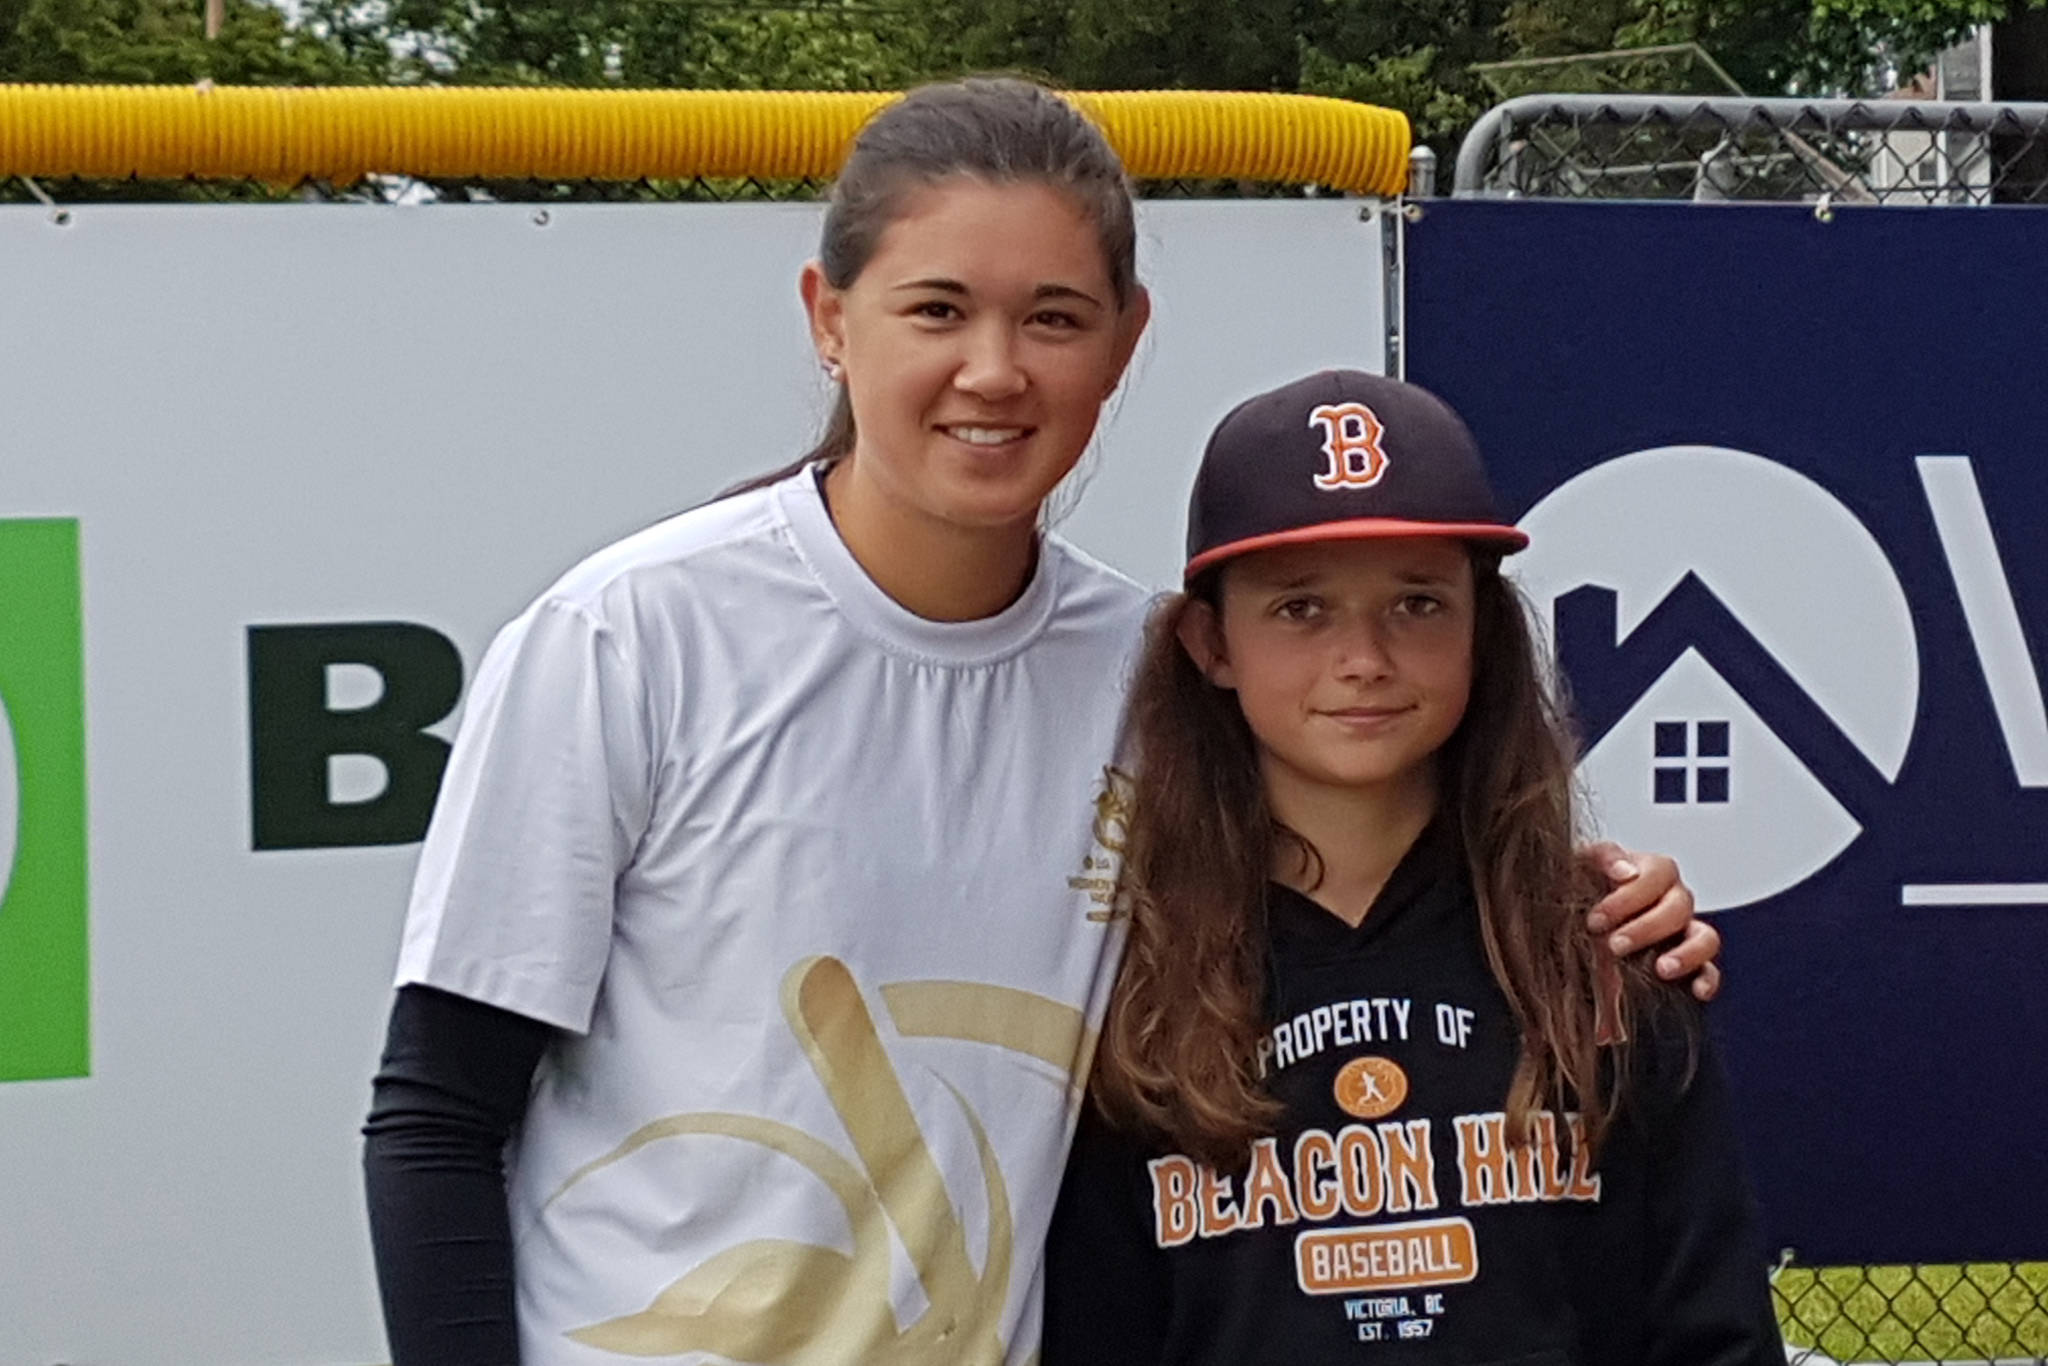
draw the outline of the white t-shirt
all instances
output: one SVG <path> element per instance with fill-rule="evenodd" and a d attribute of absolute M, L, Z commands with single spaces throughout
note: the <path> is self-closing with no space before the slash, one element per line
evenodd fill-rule
<path fill-rule="evenodd" d="M 1140 588 L 1049 536 L 1024 596 L 995 618 L 947 625 L 913 617 L 869 581 L 837 536 L 811 473 L 683 514 L 597 553 L 502 631 L 479 666 L 417 872 L 398 975 L 530 1016 L 568 1031 L 542 1065 L 509 1179 L 526 1366 L 569 1366 L 636 1358 L 801 1365 L 1025 1362 L 1036 1351 L 1039 1255 L 1117 945 L 1106 912 L 1128 793 L 1110 766 L 1146 600 Z"/>

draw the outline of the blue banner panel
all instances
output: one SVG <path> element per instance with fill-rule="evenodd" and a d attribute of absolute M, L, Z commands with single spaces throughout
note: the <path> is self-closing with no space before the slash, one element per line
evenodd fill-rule
<path fill-rule="evenodd" d="M 1711 1015 L 1742 1103 L 1744 1138 L 1770 1236 L 1809 1263 L 2028 1259 L 2048 1256 L 2048 724 L 2041 683 L 2048 605 L 2048 211 L 1838 208 L 1827 222 L 1801 207 L 1430 202 L 1407 238 L 1407 372 L 1465 414 L 1532 545 L 1517 567 L 1539 615 L 1550 624 L 1585 734 L 1584 775 L 1603 826 L 1626 844 L 1674 852 L 1727 938 L 1728 987 Z"/>

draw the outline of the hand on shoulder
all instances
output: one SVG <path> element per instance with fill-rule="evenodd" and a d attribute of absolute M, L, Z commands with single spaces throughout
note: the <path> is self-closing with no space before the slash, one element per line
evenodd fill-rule
<path fill-rule="evenodd" d="M 1720 935 L 1713 926 L 1698 918 L 1693 894 L 1683 881 L 1676 862 L 1666 855 L 1635 853 L 1607 840 L 1581 847 L 1580 857 L 1599 871 L 1612 887 L 1587 915 L 1588 930 L 1607 934 L 1608 949 L 1620 958 L 1654 947 L 1659 951 L 1653 969 L 1662 980 L 1677 982 L 1689 978 L 1692 995 L 1701 1002 L 1712 1000 L 1721 986 Z"/>

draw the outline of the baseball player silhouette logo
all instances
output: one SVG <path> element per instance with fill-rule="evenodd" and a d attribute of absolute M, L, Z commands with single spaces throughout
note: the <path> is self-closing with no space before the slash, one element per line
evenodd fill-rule
<path fill-rule="evenodd" d="M 1359 1119 L 1377 1119 L 1393 1113 L 1405 1102 L 1408 1092 L 1408 1080 L 1403 1070 L 1390 1059 L 1376 1056 L 1363 1056 L 1350 1060 L 1339 1072 L 1333 1087 L 1335 1102 L 1347 1113 Z"/>
<path fill-rule="evenodd" d="M 1329 467 L 1315 478 L 1316 487 L 1325 491 L 1370 487 L 1379 481 L 1387 468 L 1387 457 L 1383 447 L 1384 427 L 1377 415 L 1361 402 L 1321 405 L 1309 413 L 1309 425 L 1323 430 L 1323 449 L 1330 462 Z"/>

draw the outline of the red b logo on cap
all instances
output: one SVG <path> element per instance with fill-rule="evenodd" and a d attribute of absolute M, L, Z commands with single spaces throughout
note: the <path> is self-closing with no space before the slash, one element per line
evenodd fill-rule
<path fill-rule="evenodd" d="M 1317 407 L 1309 414 L 1309 425 L 1324 429 L 1323 449 L 1330 462 L 1328 469 L 1315 477 L 1316 487 L 1323 490 L 1370 487 L 1380 481 L 1389 462 L 1381 444 L 1384 432 L 1383 424 L 1369 408 L 1357 401 Z"/>

